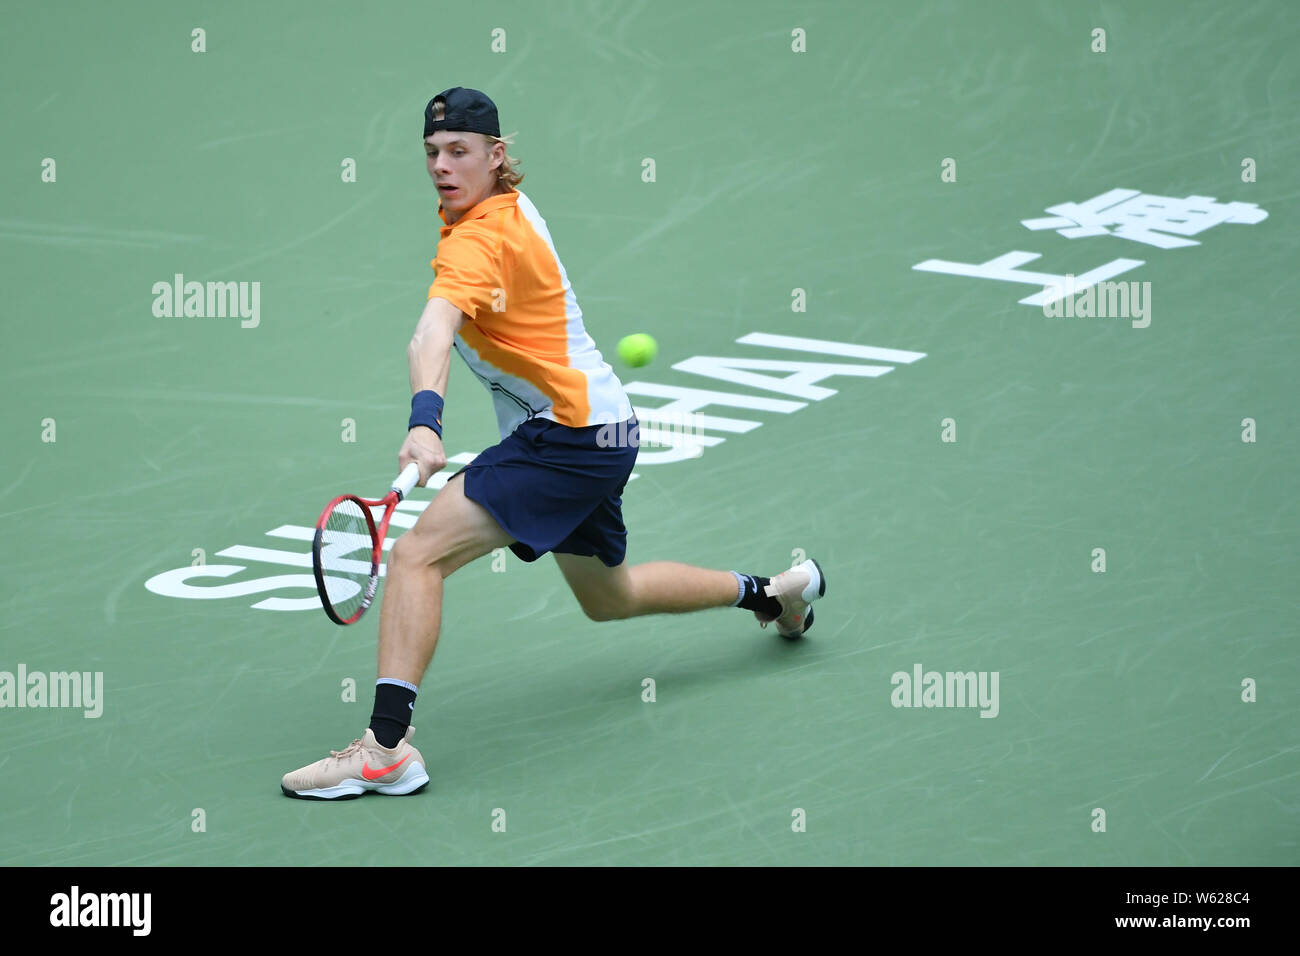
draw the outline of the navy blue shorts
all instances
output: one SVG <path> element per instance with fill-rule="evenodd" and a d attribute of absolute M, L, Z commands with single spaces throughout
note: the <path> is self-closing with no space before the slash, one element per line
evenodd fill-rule
<path fill-rule="evenodd" d="M 524 422 L 500 443 L 485 450 L 463 469 L 465 495 L 485 508 L 515 541 L 509 548 L 528 563 L 549 552 L 599 557 L 606 566 L 617 567 L 625 559 L 627 534 L 621 514 L 621 494 L 637 459 L 639 431 L 635 417 L 624 423 L 573 428 L 539 417 Z"/>

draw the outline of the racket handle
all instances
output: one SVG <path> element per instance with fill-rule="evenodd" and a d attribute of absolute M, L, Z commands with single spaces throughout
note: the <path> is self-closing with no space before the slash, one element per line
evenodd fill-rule
<path fill-rule="evenodd" d="M 397 492 L 401 498 L 405 499 L 420 480 L 420 471 L 417 462 L 410 462 L 403 470 L 392 486 L 392 490 Z"/>

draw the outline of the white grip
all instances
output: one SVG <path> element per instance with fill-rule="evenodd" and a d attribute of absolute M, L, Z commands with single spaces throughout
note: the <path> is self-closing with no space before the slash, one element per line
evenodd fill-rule
<path fill-rule="evenodd" d="M 401 498 L 405 499 L 420 480 L 420 471 L 417 462 L 410 462 L 403 470 L 392 486 L 392 490 L 397 492 Z"/>

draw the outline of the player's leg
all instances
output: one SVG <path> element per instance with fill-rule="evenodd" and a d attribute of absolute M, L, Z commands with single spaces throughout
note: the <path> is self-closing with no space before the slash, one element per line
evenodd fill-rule
<path fill-rule="evenodd" d="M 656 613 L 680 613 L 732 605 L 737 601 L 738 588 L 735 576 L 729 571 L 717 571 L 674 562 L 652 562 L 631 566 L 625 562 L 615 567 L 607 567 L 600 558 L 556 552 L 555 558 L 568 584 L 586 615 L 595 621 L 606 621 Z"/>
<path fill-rule="evenodd" d="M 464 494 L 464 474 L 452 477 L 421 515 L 415 526 L 399 537 L 390 553 L 379 627 L 379 676 L 419 684 L 434 653 L 439 633 L 444 579 L 462 566 L 513 541 L 487 510 Z"/>
<path fill-rule="evenodd" d="M 512 541 L 487 511 L 463 494 L 463 475 L 453 477 L 424 511 L 415 526 L 399 537 L 389 556 L 379 631 L 379 670 L 370 728 L 346 749 L 284 776 L 281 789 L 286 795 L 311 799 L 353 798 L 367 791 L 396 795 L 418 792 L 429 780 L 422 754 L 410 744 L 410 723 L 418 684 L 431 659 L 439 634 L 444 579 L 464 564 Z"/>
<path fill-rule="evenodd" d="M 600 622 L 658 613 L 682 613 L 716 607 L 734 606 L 753 611 L 762 624 L 775 621 L 779 634 L 792 640 L 801 636 L 813 622 L 812 602 L 825 594 L 826 583 L 819 564 L 811 559 L 770 579 L 731 571 L 712 570 L 674 562 L 650 562 L 637 565 L 620 564 L 610 568 L 599 558 L 557 552 L 554 556 L 568 584 L 587 616 Z"/>
<path fill-rule="evenodd" d="M 731 605 L 753 612 L 763 626 L 774 621 L 781 636 L 796 640 L 811 626 L 813 619 L 812 602 L 826 593 L 825 579 L 817 562 L 812 559 L 771 578 L 731 571 L 713 570 L 676 562 L 658 561 L 629 566 L 626 561 L 627 530 L 623 520 L 621 497 L 635 461 L 635 450 L 620 463 L 613 489 L 582 501 L 583 517 L 561 541 L 545 545 L 554 554 L 564 576 L 587 616 L 597 620 L 611 620 L 660 613 L 681 613 Z"/>

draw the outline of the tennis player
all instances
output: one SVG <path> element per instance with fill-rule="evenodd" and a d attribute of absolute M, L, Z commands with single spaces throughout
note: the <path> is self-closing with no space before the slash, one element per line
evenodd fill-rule
<path fill-rule="evenodd" d="M 427 167 L 439 194 L 442 226 L 428 299 L 408 347 L 412 409 L 398 464 L 419 463 L 422 486 L 447 463 L 442 438 L 442 414 L 453 347 L 488 390 L 493 400 L 502 440 L 453 476 L 390 552 L 379 624 L 378 677 L 370 727 L 348 747 L 282 778 L 282 792 L 292 797 L 323 799 L 351 798 L 369 791 L 397 795 L 419 792 L 430 780 L 424 759 L 411 743 L 415 698 L 438 641 L 444 581 L 466 564 L 506 545 L 526 563 L 551 552 L 584 613 L 596 621 L 733 606 L 749 610 L 788 639 L 799 639 L 813 621 L 812 601 L 825 594 L 826 582 L 815 559 L 770 578 L 663 561 L 628 566 L 620 497 L 637 458 L 637 421 L 621 383 L 594 344 L 545 222 L 534 205 L 517 187 L 523 178 L 500 133 L 496 106 L 483 92 L 454 86 L 432 98 L 423 115 Z"/>

